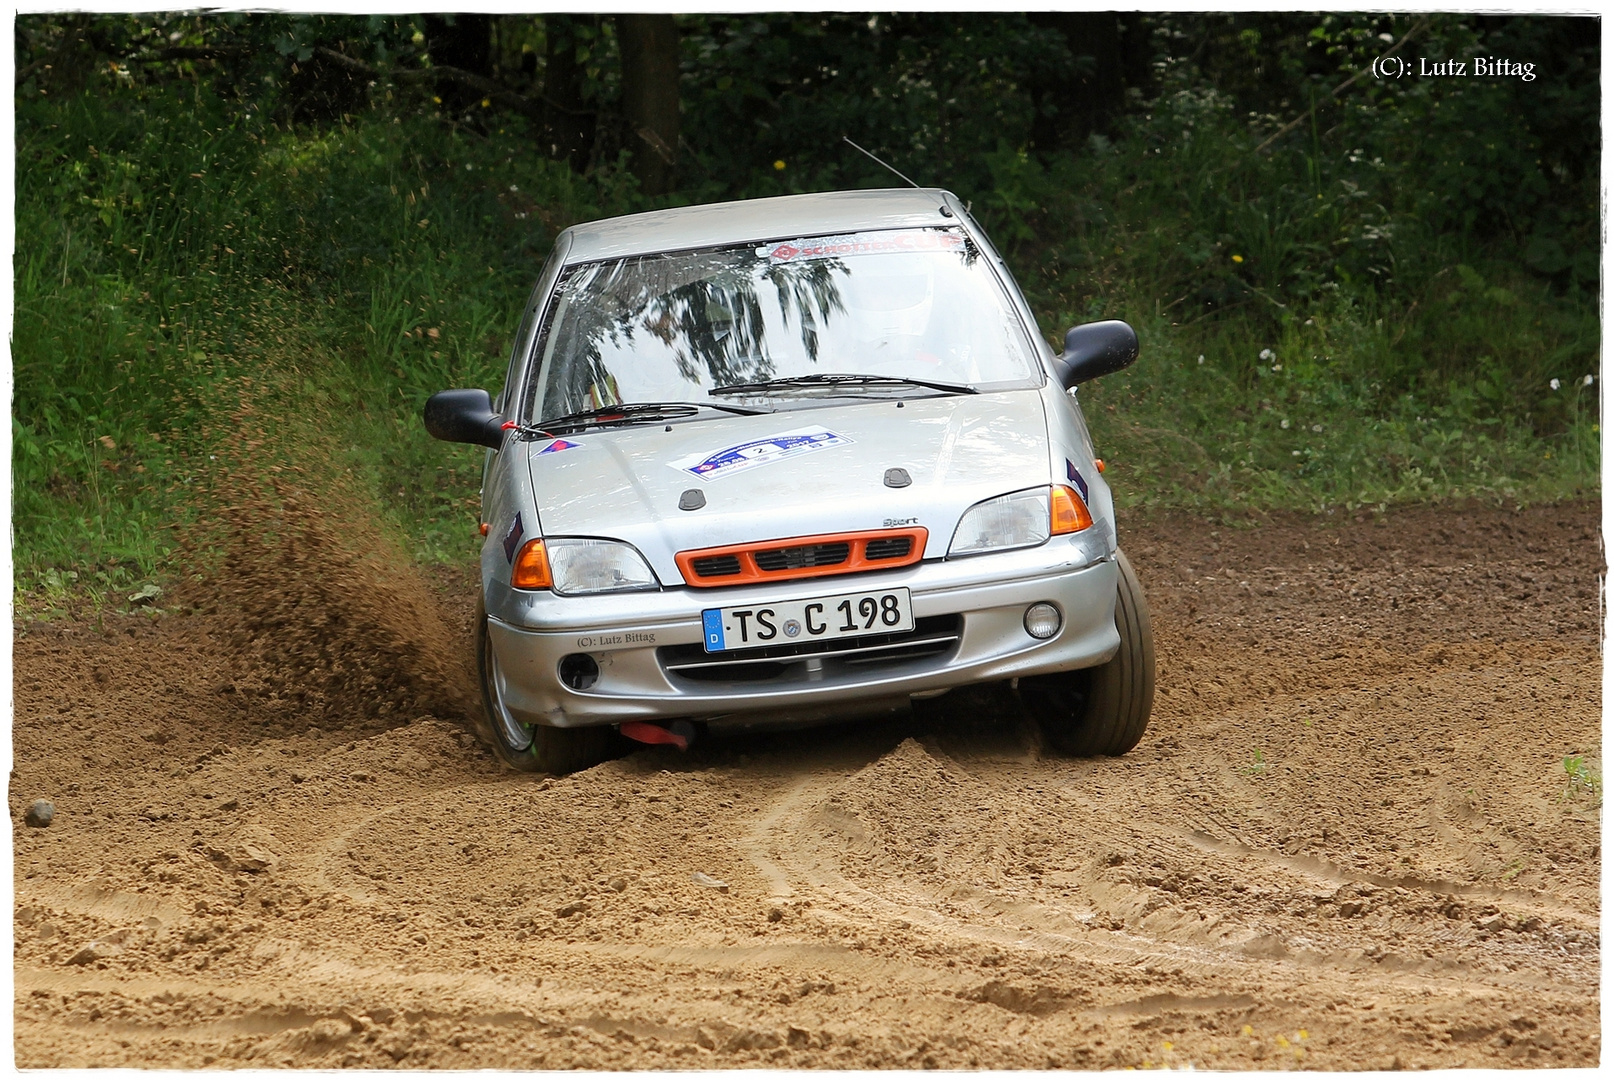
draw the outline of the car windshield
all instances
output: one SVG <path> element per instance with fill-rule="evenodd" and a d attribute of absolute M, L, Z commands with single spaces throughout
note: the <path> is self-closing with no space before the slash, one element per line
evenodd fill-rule
<path fill-rule="evenodd" d="M 938 392 L 897 380 L 964 385 L 983 391 L 1036 384 L 1038 370 L 1028 336 L 981 254 L 959 229 L 909 229 L 830 236 L 583 264 L 568 271 L 556 287 L 523 413 L 539 421 L 607 405 L 673 401 L 703 402 L 715 388 L 828 374 L 876 376 L 891 382 L 821 382 L 755 391 L 760 397 Z"/>

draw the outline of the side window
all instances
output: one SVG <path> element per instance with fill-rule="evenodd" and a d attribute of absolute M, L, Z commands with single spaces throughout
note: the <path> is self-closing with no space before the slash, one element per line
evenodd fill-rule
<path fill-rule="evenodd" d="M 561 257 L 561 249 L 558 244 L 549 257 L 527 301 L 513 344 L 505 384 L 495 404 L 495 408 L 502 413 L 506 410 L 523 372 L 527 355 L 531 349 L 533 332 L 539 316 L 546 289 L 554 275 Z"/>
<path fill-rule="evenodd" d="M 533 326 L 538 316 L 538 308 L 542 298 L 540 290 L 543 278 L 530 295 L 514 340 L 504 387 L 496 403 L 496 408 L 502 413 L 520 375 L 524 358 L 529 345 Z"/>

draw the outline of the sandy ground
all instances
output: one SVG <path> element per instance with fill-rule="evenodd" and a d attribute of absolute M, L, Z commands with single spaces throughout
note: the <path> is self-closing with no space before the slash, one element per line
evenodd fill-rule
<path fill-rule="evenodd" d="M 469 648 L 470 579 L 448 577 L 421 591 L 439 611 L 390 628 L 370 668 L 341 661 L 362 651 L 363 612 L 340 587 L 255 610 L 258 630 L 243 637 L 240 591 L 196 613 L 26 625 L 15 632 L 15 1029 L 18 1066 L 590 1068 L 804 1067 L 1323 1068 L 1595 1065 L 1599 1060 L 1599 808 L 1564 771 L 1567 754 L 1600 768 L 1597 508 L 1585 504 L 1510 512 L 1475 508 L 1402 510 L 1383 521 L 1289 519 L 1240 530 L 1173 518 L 1122 524 L 1154 614 L 1161 669 L 1154 721 L 1141 746 L 1122 759 L 1070 760 L 1044 755 L 1007 692 L 945 697 L 911 719 L 643 750 L 563 780 L 504 772 L 442 699 L 385 672 Z M 39 796 L 56 802 L 50 828 L 25 827 L 23 812 Z M 267 624 L 292 637 L 316 615 L 325 629 L 281 653 Z M 319 551 L 302 553 L 304 582 L 318 578 Z M 288 654 L 318 678 L 276 669 Z"/>

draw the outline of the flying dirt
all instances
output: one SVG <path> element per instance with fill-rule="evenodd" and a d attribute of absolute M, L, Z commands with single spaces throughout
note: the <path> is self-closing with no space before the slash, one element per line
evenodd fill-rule
<path fill-rule="evenodd" d="M 1367 517 L 1280 518 L 1237 528 L 1177 517 L 1124 520 L 1121 533 L 1152 607 L 1160 665 L 1154 719 L 1138 749 L 1121 758 L 1076 760 L 1045 753 L 1009 688 L 952 693 L 902 719 L 640 749 L 571 777 L 545 779 L 505 771 L 470 733 L 472 568 L 427 578 L 352 555 L 292 500 L 286 512 L 302 522 L 171 612 L 27 623 L 14 628 L 15 1049 L 17 1066 L 511 1068 L 1292 1068 L 1591 1067 L 1599 1063 L 1600 551 L 1597 505 L 1418 508 Z M 39 798 L 55 804 L 48 827 L 24 822 Z"/>

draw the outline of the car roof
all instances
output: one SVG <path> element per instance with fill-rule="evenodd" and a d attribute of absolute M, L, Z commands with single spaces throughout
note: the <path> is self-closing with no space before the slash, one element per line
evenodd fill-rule
<path fill-rule="evenodd" d="M 855 231 L 957 225 L 959 208 L 956 197 L 943 189 L 897 188 L 814 193 L 672 208 L 578 224 L 563 231 L 557 242 L 565 251 L 567 264 L 661 252 L 684 251 L 736 243 L 828 235 Z"/>

